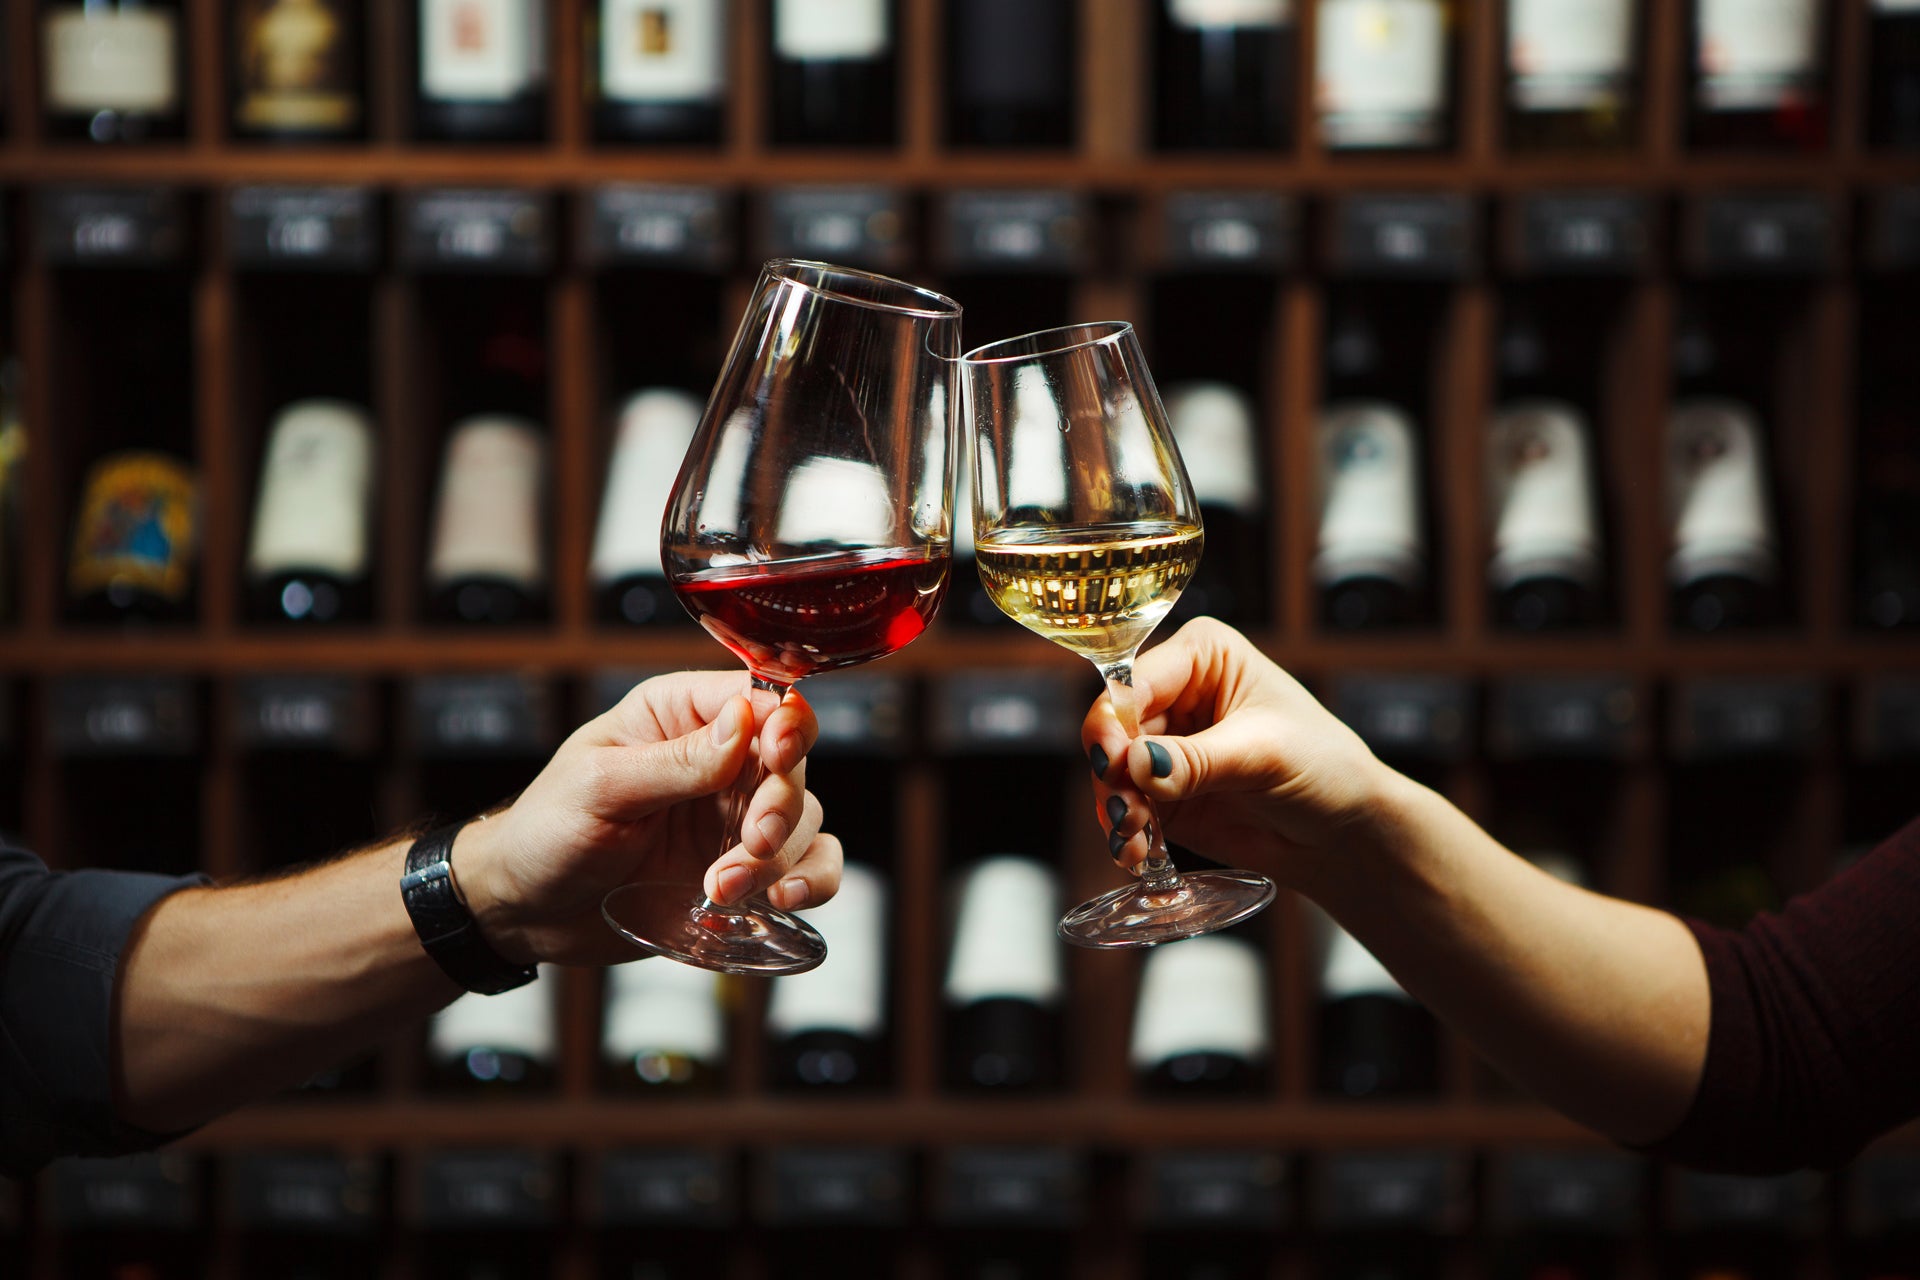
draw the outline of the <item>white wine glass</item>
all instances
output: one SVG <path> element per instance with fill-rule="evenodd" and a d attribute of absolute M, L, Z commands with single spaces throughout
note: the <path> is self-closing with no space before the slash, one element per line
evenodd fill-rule
<path fill-rule="evenodd" d="M 1165 411 L 1130 323 L 1102 322 L 1047 330 L 979 347 L 961 358 L 973 442 L 975 559 L 984 587 L 999 607 L 1022 626 L 1091 661 L 1101 673 L 1118 720 L 1131 739 L 1140 735 L 1139 710 L 1132 683 L 1135 655 L 1194 574 L 1204 542 L 1200 514 Z M 1233 869 L 1180 874 L 1172 864 L 1160 818 L 1149 799 L 1145 827 L 1111 849 L 1117 860 L 1136 864 L 1138 879 L 1070 910 L 1058 927 L 1065 941 L 1092 948 L 1138 948 L 1225 929 L 1257 913 L 1275 899 L 1276 887 L 1267 877 Z"/>

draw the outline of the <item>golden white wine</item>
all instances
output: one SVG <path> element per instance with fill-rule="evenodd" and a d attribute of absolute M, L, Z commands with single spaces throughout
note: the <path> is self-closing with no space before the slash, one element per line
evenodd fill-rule
<path fill-rule="evenodd" d="M 977 567 L 988 594 L 1002 611 L 1035 633 L 1101 664 L 1133 652 L 1168 612 L 1194 574 L 1201 554 L 1204 538 L 1199 525 L 1161 520 L 1054 528 L 1026 528 L 993 535 L 976 545 Z"/>

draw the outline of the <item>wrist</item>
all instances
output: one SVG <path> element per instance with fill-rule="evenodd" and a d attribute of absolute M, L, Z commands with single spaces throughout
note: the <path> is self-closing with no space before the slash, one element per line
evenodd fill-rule
<path fill-rule="evenodd" d="M 517 964 L 532 964 L 538 959 L 524 937 L 523 921 L 517 907 L 517 897 L 505 888 L 503 833 L 502 824 L 484 815 L 466 824 L 456 836 L 449 858 L 455 892 L 473 916 L 485 941 L 502 957 Z"/>
<path fill-rule="evenodd" d="M 1374 900 L 1390 892 L 1412 870 L 1422 844 L 1422 832 L 1434 829 L 1433 804 L 1445 802 L 1431 789 L 1376 760 L 1360 785 L 1362 793 L 1349 806 L 1313 884 L 1303 891 L 1338 918 L 1350 900 Z"/>

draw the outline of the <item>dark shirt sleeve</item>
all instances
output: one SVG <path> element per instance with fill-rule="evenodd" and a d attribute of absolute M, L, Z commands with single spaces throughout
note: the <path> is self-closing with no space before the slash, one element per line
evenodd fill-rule
<path fill-rule="evenodd" d="M 162 1139 L 119 1123 L 114 1113 L 110 1056 L 114 988 L 121 951 L 143 914 L 168 894 L 202 881 L 98 870 L 53 873 L 31 854 L 0 844 L 0 1175 L 25 1176 L 56 1156 L 115 1154 L 157 1144 Z"/>
<path fill-rule="evenodd" d="M 1712 1002 L 1707 1057 L 1698 1093 L 1679 1129 L 1650 1152 L 1662 1158 L 1718 1171 L 1756 1174 L 1840 1166 L 1875 1136 L 1920 1114 L 1920 819 L 1823 886 L 1735 932 L 1688 920 L 1705 957 Z"/>

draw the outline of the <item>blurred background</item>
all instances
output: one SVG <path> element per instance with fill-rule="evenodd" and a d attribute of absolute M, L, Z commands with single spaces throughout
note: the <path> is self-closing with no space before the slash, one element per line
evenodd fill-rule
<path fill-rule="evenodd" d="M 1879 0 L 5 0 L 0 163 L 0 825 L 58 864 L 258 874 L 351 846 L 427 814 L 466 815 L 517 790 L 564 735 L 652 670 L 729 666 L 660 580 L 658 513 L 759 261 L 788 254 L 865 266 L 949 290 L 964 302 L 969 345 L 1075 319 L 1137 323 L 1206 512 L 1207 557 L 1181 608 L 1242 626 L 1396 763 L 1443 789 L 1519 852 L 1600 889 L 1733 923 L 1807 888 L 1913 815 L 1920 789 L 1920 3 Z M 856 865 L 842 900 L 815 913 L 834 957 L 804 978 L 725 982 L 663 963 L 565 973 L 397 1031 L 383 1051 L 139 1160 L 72 1162 L 0 1195 L 0 1277 L 764 1277 L 769 1276 L 1879 1280 L 1920 1274 L 1920 1133 L 1904 1130 L 1839 1175 L 1737 1181 L 1667 1171 L 1617 1152 L 1515 1093 L 1304 902 L 1283 901 L 1234 933 L 1138 956 L 1063 954 L 1051 931 L 1059 906 L 1111 885 L 1075 730 L 1097 688 L 1077 661 L 998 617 L 963 563 L 935 630 L 878 669 L 807 682 L 824 730 L 812 781 Z"/>

